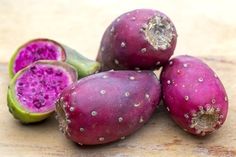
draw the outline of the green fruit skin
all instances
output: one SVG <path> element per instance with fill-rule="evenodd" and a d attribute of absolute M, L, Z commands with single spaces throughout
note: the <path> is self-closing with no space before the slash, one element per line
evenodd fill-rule
<path fill-rule="evenodd" d="M 12 105 L 19 102 L 16 102 L 12 96 L 12 94 L 10 90 L 8 90 L 7 97 L 7 102 L 9 109 L 9 111 L 14 117 L 15 118 L 19 120 L 20 120 L 20 122 L 27 124 L 32 123 L 39 122 L 49 117 L 53 112 L 50 112 L 41 114 L 31 113 L 26 111 L 18 105 Z"/>
<path fill-rule="evenodd" d="M 24 109 L 18 101 L 15 95 L 15 84 L 18 77 L 32 65 L 31 63 L 30 65 L 16 73 L 14 77 L 12 78 L 8 87 L 7 98 L 7 103 L 9 110 L 10 113 L 17 119 L 21 122 L 26 124 L 31 123 L 39 122 L 47 118 L 52 114 L 53 114 L 54 110 L 48 112 L 40 113 L 33 113 Z M 52 64 L 60 66 L 62 66 L 72 73 L 73 73 L 71 76 L 74 83 L 77 79 L 77 75 L 78 76 L 76 69 L 72 66 L 64 62 L 56 61 L 44 60 L 40 60 L 33 63 L 34 64 L 42 63 L 47 64 Z"/>
<path fill-rule="evenodd" d="M 100 69 L 100 63 L 97 62 L 89 59 L 83 56 L 75 50 L 65 45 L 63 45 L 53 40 L 44 38 L 37 38 L 39 39 L 35 39 L 31 40 L 22 46 L 18 48 L 11 58 L 9 65 L 8 64 L 9 70 L 9 74 L 10 78 L 13 78 L 15 74 L 14 75 L 13 68 L 13 63 L 15 62 L 15 58 L 17 55 L 20 49 L 21 48 L 27 44 L 27 43 L 35 41 L 44 40 L 52 42 L 60 46 L 64 49 L 65 54 L 62 61 L 64 61 L 64 60 L 69 64 L 73 66 L 77 70 L 78 74 L 78 78 L 81 78 L 95 73 L 99 71 Z"/>
<path fill-rule="evenodd" d="M 75 50 L 67 46 L 63 45 L 64 50 L 65 48 L 66 56 L 66 62 L 71 65 L 77 70 L 78 74 L 78 78 L 82 78 L 95 73 L 99 71 L 100 69 L 100 63 L 89 59 L 83 56 Z"/>

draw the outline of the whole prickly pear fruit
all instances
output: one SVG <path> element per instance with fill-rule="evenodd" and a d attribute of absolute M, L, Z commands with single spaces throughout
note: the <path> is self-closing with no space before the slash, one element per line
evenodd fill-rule
<path fill-rule="evenodd" d="M 8 90 L 7 100 L 8 104 L 9 110 L 15 118 L 19 120 L 24 123 L 31 123 L 40 121 L 48 117 L 55 109 L 55 103 L 57 99 L 58 95 L 63 89 L 77 80 L 77 71 L 73 67 L 66 63 L 57 61 L 48 61 L 38 61 L 17 72 L 13 79 L 11 81 Z"/>
<path fill-rule="evenodd" d="M 204 136 L 218 129 L 224 122 L 226 118 L 228 110 L 228 100 L 226 92 L 220 80 L 211 68 L 199 59 L 190 56 L 182 55 L 170 60 L 168 65 L 164 66 L 163 70 L 161 74 L 161 78 L 163 97 L 164 103 L 173 119 L 176 123 L 186 131 L 193 134 L 198 135 Z"/>
<path fill-rule="evenodd" d="M 125 13 L 114 20 L 106 30 L 103 36 L 97 58 L 97 61 L 101 63 L 102 71 L 113 69 L 119 70 L 128 69 L 132 70 L 137 69 L 144 69 L 148 70 L 151 69 L 158 68 L 167 62 L 173 53 L 174 52 L 177 40 L 177 35 L 175 27 L 170 18 L 161 12 L 156 10 L 146 9 L 138 9 Z"/>
<path fill-rule="evenodd" d="M 98 62 L 93 61 L 86 58 L 74 50 L 53 40 L 43 38 L 41 39 L 35 39 L 28 42 L 23 45 L 19 48 L 17 50 L 13 56 L 12 57 L 9 64 L 9 73 L 11 78 L 20 70 L 26 67 L 32 63 L 39 60 L 51 60 L 64 61 L 71 65 L 75 67 L 78 72 L 78 77 L 80 78 L 94 73 L 99 70 L 100 66 Z"/>
<path fill-rule="evenodd" d="M 131 134 L 146 123 L 153 113 L 160 100 L 160 84 L 154 73 L 146 71 L 147 72 L 123 71 L 110 71 L 91 75 L 82 79 L 63 90 L 56 106 L 57 118 L 59 121 L 60 130 L 70 139 L 77 143 L 88 145 L 103 144 L 122 139 Z"/>

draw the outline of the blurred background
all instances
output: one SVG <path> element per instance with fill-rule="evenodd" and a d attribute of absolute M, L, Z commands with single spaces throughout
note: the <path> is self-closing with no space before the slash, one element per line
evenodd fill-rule
<path fill-rule="evenodd" d="M 53 39 L 68 45 L 76 49 L 89 58 L 94 59 L 96 55 L 102 35 L 107 26 L 112 22 L 114 18 L 127 11 L 138 8 L 152 8 L 157 9 L 165 13 L 171 18 L 175 25 L 179 36 L 175 55 L 188 53 L 193 55 L 200 56 L 207 54 L 229 56 L 233 55 L 236 51 L 236 10 L 235 12 L 236 1 L 232 0 L 200 0 L 196 1 L 182 0 L 177 1 L 169 0 L 80 0 L 22 0 L 18 1 L 14 0 L 0 0 L 0 62 L 6 63 L 18 46 L 33 38 L 44 37 Z"/>

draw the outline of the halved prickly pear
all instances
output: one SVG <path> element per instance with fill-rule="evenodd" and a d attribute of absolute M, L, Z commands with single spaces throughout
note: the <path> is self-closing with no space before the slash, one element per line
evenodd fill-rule
<path fill-rule="evenodd" d="M 160 84 L 154 73 L 146 71 L 147 72 L 123 71 L 110 71 L 91 75 L 82 79 L 63 90 L 56 106 L 57 118 L 58 118 L 61 131 L 70 139 L 80 144 L 91 145 L 108 143 L 117 140 L 122 139 L 131 134 L 146 123 L 153 113 L 160 101 Z"/>
<path fill-rule="evenodd" d="M 106 30 L 102 38 L 100 48 L 97 57 L 97 61 L 101 63 L 101 70 L 104 71 L 112 69 L 121 70 L 127 69 L 131 70 L 138 69 L 144 69 L 148 70 L 158 68 L 166 63 L 174 52 L 177 40 L 177 33 L 174 25 L 170 18 L 163 13 L 157 10 L 147 9 L 138 9 L 123 14 L 114 20 L 109 26 Z"/>
<path fill-rule="evenodd" d="M 198 135 L 204 136 L 211 133 L 219 128 L 223 124 L 226 119 L 228 110 L 228 100 L 226 92 L 223 85 L 220 80 L 211 68 L 199 59 L 191 56 L 182 55 L 174 58 L 169 61 L 169 64 L 165 65 L 161 74 L 161 78 L 163 97 L 164 102 L 169 112 L 172 117 L 177 123 L 180 126 L 186 131 L 193 134 Z"/>
<path fill-rule="evenodd" d="M 19 120 L 24 123 L 31 123 L 40 121 L 46 118 L 54 111 L 55 107 L 55 103 L 59 93 L 66 87 L 71 84 L 77 80 L 77 71 L 70 65 L 66 63 L 57 61 L 48 61 L 38 61 L 17 72 L 13 79 L 10 82 L 8 90 L 7 99 L 9 110 L 15 118 Z"/>
<path fill-rule="evenodd" d="M 99 63 L 86 58 L 74 50 L 51 39 L 39 38 L 40 39 L 35 39 L 28 42 L 23 45 L 19 48 L 17 50 L 14 55 L 13 55 L 9 64 L 9 73 L 11 78 L 20 70 L 26 67 L 36 61 L 41 60 L 53 60 L 64 61 L 70 64 L 76 68 L 77 69 L 79 78 L 89 75 L 98 71 L 100 67 Z"/>

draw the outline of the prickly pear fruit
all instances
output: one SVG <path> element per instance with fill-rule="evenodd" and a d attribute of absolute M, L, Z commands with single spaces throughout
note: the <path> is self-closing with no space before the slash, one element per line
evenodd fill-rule
<path fill-rule="evenodd" d="M 97 58 L 97 61 L 101 63 L 101 70 L 104 71 L 112 69 L 121 70 L 128 69 L 132 70 L 137 69 L 144 69 L 148 70 L 160 67 L 167 62 L 173 53 L 174 52 L 177 40 L 177 35 L 175 27 L 170 18 L 161 12 L 156 10 L 146 9 L 138 9 L 123 14 L 113 21 L 106 30 L 103 36 Z"/>
<path fill-rule="evenodd" d="M 174 121 L 181 127 L 186 131 L 195 135 L 199 135 L 204 136 L 214 131 L 220 127 L 224 122 L 226 118 L 228 109 L 228 100 L 226 92 L 220 80 L 211 68 L 206 64 L 199 59 L 189 56 L 182 55 L 170 60 L 168 65 L 164 66 L 161 76 L 162 89 L 164 102 L 168 110 Z"/>
<path fill-rule="evenodd" d="M 58 101 L 56 106 L 57 118 L 59 121 L 60 130 L 70 139 L 77 143 L 88 145 L 103 144 L 122 139 L 131 134 L 146 123 L 154 111 L 160 100 L 160 84 L 154 73 L 146 71 L 145 72 L 125 71 L 110 71 L 91 75 L 82 79 L 63 90 Z"/>
<path fill-rule="evenodd" d="M 9 64 L 9 73 L 11 78 L 20 70 L 26 67 L 30 64 L 36 61 L 41 60 L 53 60 L 64 61 L 70 64 L 75 67 L 78 72 L 78 77 L 80 78 L 94 73 L 99 70 L 100 66 L 98 62 L 93 61 L 86 58 L 74 50 L 53 40 L 43 38 L 41 39 L 35 39 L 30 41 L 26 43 L 16 50 L 15 54 L 12 57 Z"/>
<path fill-rule="evenodd" d="M 31 123 L 40 121 L 46 119 L 55 109 L 55 103 L 59 93 L 66 87 L 71 84 L 77 80 L 77 71 L 70 65 L 66 63 L 57 61 L 49 61 L 45 60 L 43 61 L 37 61 L 23 69 L 17 72 L 13 79 L 11 81 L 8 90 L 7 100 L 8 104 L 9 110 L 15 118 L 19 120 L 24 123 Z"/>

